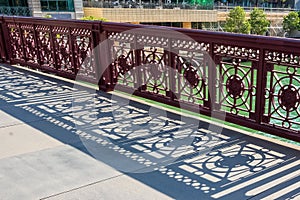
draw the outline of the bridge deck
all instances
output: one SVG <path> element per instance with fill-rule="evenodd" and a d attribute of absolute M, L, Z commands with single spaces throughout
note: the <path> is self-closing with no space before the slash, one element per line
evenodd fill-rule
<path fill-rule="evenodd" d="M 99 92 L 92 89 L 14 67 L 1 65 L 0 71 L 0 199 L 168 199 L 172 198 L 181 199 L 300 199 L 300 163 L 299 146 L 286 145 L 281 142 L 276 143 L 232 130 L 227 127 L 221 127 L 189 117 L 173 113 L 111 94 Z"/>

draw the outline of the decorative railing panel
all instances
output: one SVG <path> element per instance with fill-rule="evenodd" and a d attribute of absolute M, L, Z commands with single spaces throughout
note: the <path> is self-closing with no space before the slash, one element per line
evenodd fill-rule
<path fill-rule="evenodd" d="M 21 61 L 25 61 L 25 57 L 22 44 L 21 37 L 21 31 L 19 27 L 16 23 L 7 23 L 7 25 L 9 37 L 11 52 L 9 53 L 11 53 L 10 57 L 15 59 L 17 62 L 17 60 Z"/>
<path fill-rule="evenodd" d="M 19 25 L 21 33 L 22 36 L 21 41 L 23 41 L 23 45 L 24 57 L 23 56 L 24 61 L 31 63 L 36 63 L 38 60 L 37 43 L 35 39 L 35 32 L 34 25 L 28 24 L 21 24 Z"/>
<path fill-rule="evenodd" d="M 136 74 L 132 74 L 132 69 L 133 69 L 135 65 L 134 44 L 134 38 L 135 36 L 129 33 L 108 32 L 108 41 L 111 45 L 109 46 L 108 53 L 110 53 L 111 58 L 113 61 L 111 65 L 111 68 L 114 76 L 113 78 L 114 82 L 122 82 L 122 85 L 126 86 L 130 88 L 134 88 L 135 87 L 134 83 L 136 82 Z"/>
<path fill-rule="evenodd" d="M 208 66 L 205 60 L 203 53 L 196 53 L 191 50 L 187 51 L 181 51 L 177 54 L 175 58 L 176 68 L 178 75 L 176 85 L 173 89 L 177 95 L 177 96 L 181 101 L 200 105 L 204 107 L 208 105 L 209 98 L 208 91 Z"/>
<path fill-rule="evenodd" d="M 218 76 L 217 83 L 217 91 L 216 104 L 221 108 L 219 109 L 225 111 L 232 115 L 236 115 L 241 116 L 255 120 L 256 116 L 254 115 L 255 111 L 255 106 L 257 79 L 256 81 L 259 57 L 259 49 L 255 49 L 251 48 L 218 44 L 214 44 L 215 63 L 218 68 L 218 73 L 215 75 Z"/>
<path fill-rule="evenodd" d="M 171 28 L 151 27 L 147 26 L 93 21 L 75 21 L 29 18 L 21 18 L 3 17 L 1 21 L 1 29 L 0 46 L 2 59 L 12 64 L 18 64 L 38 69 L 72 79 L 78 79 L 98 84 L 100 89 L 105 90 L 117 89 L 172 105 L 178 106 L 218 118 L 241 125 L 299 141 L 300 140 L 300 40 L 267 37 Z"/>
<path fill-rule="evenodd" d="M 274 50 L 266 50 L 265 55 L 266 77 L 267 77 L 266 81 L 265 102 L 265 110 L 263 118 L 263 123 L 271 124 L 275 126 L 290 129 L 298 129 L 299 131 L 300 123 L 299 117 L 300 111 L 300 65 L 299 54 Z"/>
<path fill-rule="evenodd" d="M 129 30 L 125 31 L 123 30 L 117 31 L 108 27 L 107 30 L 108 39 L 111 43 L 109 52 L 111 60 L 113 60 L 112 65 L 114 80 L 113 84 L 122 90 L 129 92 L 135 91 L 136 94 L 149 98 L 156 97 L 161 98 L 161 101 L 166 101 L 170 104 L 191 107 L 199 106 L 209 112 L 206 107 L 210 106 L 208 91 L 208 61 L 209 43 L 199 43 L 188 37 L 184 37 L 180 34 L 173 32 L 177 37 L 173 38 L 166 34 L 151 30 L 138 29 L 136 33 Z"/>
<path fill-rule="evenodd" d="M 94 56 L 91 51 L 94 47 L 92 35 L 93 29 L 93 24 L 89 22 L 84 22 L 78 23 L 74 21 L 55 21 L 38 19 L 34 19 L 31 21 L 25 18 L 15 18 L 7 17 L 3 26 L 9 36 L 9 40 L 7 42 L 10 62 L 13 64 L 17 64 L 26 65 L 34 68 L 38 68 L 44 71 L 48 71 L 65 77 L 74 79 L 79 71 L 79 67 L 84 65 L 81 71 L 81 77 L 85 79 L 96 83 L 96 72 L 93 63 Z M 93 30 L 98 31 L 98 35 L 100 30 Z"/>
<path fill-rule="evenodd" d="M 50 26 L 44 25 L 38 25 L 36 26 L 37 38 L 37 43 L 38 47 L 40 54 L 39 52 L 40 58 L 39 56 L 41 68 L 42 67 L 47 67 L 52 69 L 55 70 L 55 63 L 54 52 L 50 49 L 53 49 L 53 46 L 51 36 Z"/>

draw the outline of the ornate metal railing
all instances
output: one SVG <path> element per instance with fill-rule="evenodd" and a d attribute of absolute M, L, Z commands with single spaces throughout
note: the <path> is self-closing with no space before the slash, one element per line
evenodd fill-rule
<path fill-rule="evenodd" d="M 241 6 L 247 11 L 252 11 L 255 7 L 263 10 L 266 12 L 289 12 L 298 10 L 294 8 L 294 4 L 289 2 L 282 4 L 276 4 L 268 2 L 260 3 L 258 5 L 242 2 L 235 2 L 234 4 L 226 5 L 222 5 L 217 3 L 213 1 L 207 1 L 196 3 L 173 3 L 167 2 L 169 3 L 160 2 L 162 3 L 157 3 L 141 2 L 141 6 L 138 1 L 129 1 L 125 3 L 121 1 L 122 2 L 114 1 L 116 2 L 98 1 L 83 1 L 83 7 L 108 8 L 135 8 L 140 9 L 138 8 L 147 9 L 175 9 L 206 10 L 210 10 L 214 9 L 216 10 L 229 12 L 232 9 L 237 6 Z"/>
<path fill-rule="evenodd" d="M 83 1 L 83 6 L 86 7 L 107 8 L 135 8 L 140 9 L 138 8 L 145 9 L 180 9 L 201 10 L 211 10 L 215 7 L 213 1 L 209 1 L 195 4 L 183 3 L 160 3 L 162 4 L 157 3 L 141 2 L 141 4 L 140 5 L 138 1 L 136 2 L 132 2 L 134 1 L 124 3 L 122 2 L 114 2 L 94 1 Z"/>
<path fill-rule="evenodd" d="M 295 140 L 300 142 L 300 40 L 225 33 L 183 29 L 177 29 L 95 21 L 74 21 L 32 18 L 1 17 L 1 37 L 0 44 L 2 62 L 22 65 L 74 79 L 76 78 L 98 84 L 100 89 L 105 90 L 118 89 L 158 101 L 196 111 L 206 115 L 212 115 L 237 124 Z"/>
<path fill-rule="evenodd" d="M 32 12 L 29 7 L 16 7 L 4 6 L 0 6 L 0 13 L 1 15 L 16 16 L 32 16 Z"/>
<path fill-rule="evenodd" d="M 264 12 L 275 12 L 273 13 L 287 12 L 287 13 L 292 11 L 296 11 L 298 9 L 293 8 L 295 6 L 290 4 L 288 8 L 287 6 L 289 5 L 282 5 L 277 4 L 276 6 L 272 5 L 272 3 L 268 3 L 266 2 L 262 4 L 257 5 L 259 6 L 255 6 L 255 4 L 254 4 L 250 6 L 246 6 L 242 4 L 244 3 L 238 3 L 235 5 L 228 6 L 226 5 L 216 5 L 215 4 L 214 9 L 221 11 L 225 11 L 228 12 L 233 9 L 237 6 L 239 6 L 243 7 L 245 11 L 249 11 L 249 12 L 256 8 L 258 8 L 262 10 L 264 10 Z M 293 7 L 291 8 L 290 6 L 291 6 Z"/>

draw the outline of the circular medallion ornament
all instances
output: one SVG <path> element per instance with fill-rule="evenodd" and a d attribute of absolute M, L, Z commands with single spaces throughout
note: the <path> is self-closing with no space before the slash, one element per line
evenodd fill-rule
<path fill-rule="evenodd" d="M 184 71 L 184 76 L 186 80 L 190 83 L 191 87 L 195 88 L 196 87 L 197 87 L 200 81 L 199 79 L 199 75 L 198 75 L 196 70 L 190 67 L 188 68 Z"/>
<path fill-rule="evenodd" d="M 296 109 L 299 105 L 300 100 L 300 96 L 299 93 L 295 87 L 291 85 L 286 85 L 279 90 L 278 97 L 279 104 L 284 110 L 288 111 L 292 111 Z"/>
<path fill-rule="evenodd" d="M 122 55 L 118 58 L 117 63 L 118 67 L 119 65 L 119 73 L 121 73 L 123 75 L 129 71 L 129 66 L 127 62 L 127 60 L 124 55 Z"/>
<path fill-rule="evenodd" d="M 244 84 L 242 80 L 238 76 L 234 75 L 229 77 L 226 83 L 226 89 L 230 96 L 234 98 L 238 98 L 242 97 L 243 94 L 245 89 L 244 88 Z"/>
<path fill-rule="evenodd" d="M 154 80 L 160 80 L 163 76 L 163 75 L 167 76 L 167 73 L 163 74 L 162 71 L 163 71 L 160 66 L 159 64 L 155 63 L 152 63 L 148 64 L 148 66 L 150 73 Z"/>

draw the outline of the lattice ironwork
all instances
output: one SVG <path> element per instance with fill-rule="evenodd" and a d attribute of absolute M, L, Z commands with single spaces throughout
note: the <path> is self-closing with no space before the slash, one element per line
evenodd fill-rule
<path fill-rule="evenodd" d="M 300 71 L 299 62 L 300 55 L 298 54 L 287 53 L 276 51 L 265 51 L 265 60 L 267 68 L 267 76 L 265 94 L 265 101 L 264 122 L 289 129 L 299 130 L 300 124 Z"/>
<path fill-rule="evenodd" d="M 156 94 L 167 96 L 167 92 L 169 88 L 168 80 L 169 74 L 171 72 L 168 71 L 166 63 L 168 58 L 168 54 L 162 49 L 151 47 L 149 48 L 144 48 L 142 51 L 142 65 L 144 69 L 143 68 L 142 82 L 144 86 L 142 90 Z"/>
<path fill-rule="evenodd" d="M 259 52 L 257 49 L 251 49 L 236 47 L 220 45 L 215 45 L 214 52 L 219 56 L 216 59 L 216 63 L 219 67 L 218 71 L 219 75 L 217 78 L 217 93 L 216 102 L 218 106 L 222 110 L 234 115 L 244 116 L 248 118 L 253 118 L 255 111 L 255 102 L 256 94 L 258 58 Z"/>
<path fill-rule="evenodd" d="M 108 39 L 114 41 L 124 42 L 129 43 L 133 43 L 135 40 L 135 35 L 130 33 L 121 33 L 115 32 L 111 31 L 113 32 L 108 32 Z"/>
<path fill-rule="evenodd" d="M 77 74 L 78 70 L 80 70 L 79 72 L 81 76 L 91 79 L 95 79 L 96 77 L 96 70 L 94 64 L 94 56 L 92 52 L 92 32 L 90 29 L 78 28 L 72 28 L 71 31 L 71 35 L 72 35 L 71 39 L 73 47 L 74 55 L 74 61 L 75 71 Z"/>
<path fill-rule="evenodd" d="M 36 42 L 34 32 L 34 26 L 31 24 L 20 24 L 20 26 L 22 34 L 23 46 L 24 50 L 25 58 L 27 62 L 37 63 L 38 61 L 38 56 Z"/>
<path fill-rule="evenodd" d="M 202 105 L 207 105 L 208 100 L 207 77 L 208 70 L 206 60 L 209 44 L 180 39 L 172 40 L 170 38 L 160 37 L 154 34 L 144 35 L 137 34 L 135 41 L 134 34 L 126 33 L 108 33 L 108 37 L 112 45 L 112 55 L 113 61 L 112 65 L 116 75 L 115 81 L 120 85 L 136 89 L 142 92 L 163 96 L 166 98 L 171 98 L 176 101 L 180 101 L 190 103 L 198 103 Z M 176 81 L 173 77 L 177 77 Z"/>
<path fill-rule="evenodd" d="M 51 30 L 50 26 L 44 25 L 37 25 L 36 28 L 37 39 L 39 52 L 40 54 L 40 64 L 45 67 L 53 68 L 54 70 L 55 66 L 55 60 L 54 56 L 53 45 L 50 43 L 52 42 L 51 37 Z"/>
<path fill-rule="evenodd" d="M 167 79 L 168 73 L 165 69 L 167 56 L 163 48 L 158 47 L 154 46 L 161 42 L 165 44 L 163 39 L 158 39 L 158 37 L 150 37 L 141 35 L 135 36 L 135 34 L 129 33 L 113 33 L 108 33 L 111 43 L 112 59 L 114 60 L 112 64 L 114 70 L 116 75 L 115 81 L 118 81 L 118 84 L 134 89 L 140 89 L 140 91 L 163 95 L 165 96 L 168 89 L 168 81 Z"/>
<path fill-rule="evenodd" d="M 242 47 L 226 45 L 220 45 L 216 44 L 215 46 L 214 44 L 214 53 L 221 56 L 228 56 L 236 58 L 238 58 L 246 60 L 256 60 L 256 62 L 259 58 L 259 49 Z"/>
<path fill-rule="evenodd" d="M 75 78 L 80 68 L 80 75 L 85 77 L 85 79 L 96 80 L 96 72 L 94 62 L 94 56 L 92 53 L 92 32 L 91 28 L 80 27 L 75 27 L 63 25 L 52 26 L 48 24 L 24 22 L 10 22 L 6 24 L 10 38 L 10 46 L 12 55 L 11 55 L 13 62 L 19 62 L 28 64 L 29 66 L 47 69 L 53 72 L 62 73 L 66 74 L 66 76 Z"/>
<path fill-rule="evenodd" d="M 176 68 L 178 72 L 176 80 L 176 94 L 178 94 L 179 100 L 195 104 L 198 104 L 202 106 L 207 106 L 209 101 L 208 90 L 208 66 L 206 62 L 205 57 L 207 56 L 205 52 L 201 53 L 193 52 L 181 52 L 181 55 L 176 55 Z"/>
<path fill-rule="evenodd" d="M 199 41 L 189 40 L 178 39 L 174 39 L 170 42 L 172 42 L 172 48 L 173 50 L 186 51 L 192 51 L 205 52 L 209 52 L 209 50 L 210 44 L 208 43 L 203 42 Z"/>
<path fill-rule="evenodd" d="M 57 70 L 62 71 L 73 73 L 75 73 L 74 67 L 70 56 L 71 54 L 71 46 L 70 41 L 71 39 L 69 33 L 69 28 L 67 27 L 63 27 L 57 26 L 52 28 L 52 37 L 54 45 L 55 53 L 57 65 Z"/>
<path fill-rule="evenodd" d="M 21 33 L 19 28 L 17 24 L 15 23 L 8 23 L 7 25 L 8 29 L 9 39 L 11 46 L 11 57 L 18 60 L 24 60 L 24 55 L 23 48 L 21 40 Z"/>
<path fill-rule="evenodd" d="M 113 72 L 114 76 L 114 83 L 118 83 L 120 85 L 125 86 L 130 88 L 134 88 L 136 84 L 136 75 L 134 71 L 135 70 L 132 70 L 135 64 L 135 56 L 133 48 L 134 36 L 133 34 L 126 34 L 128 33 L 122 34 L 120 33 L 110 32 L 108 38 L 111 44 L 109 51 L 111 55 L 110 59 L 113 60 L 112 65 Z"/>
<path fill-rule="evenodd" d="M 151 34 L 145 32 L 144 35 L 139 34 L 136 36 L 136 40 L 139 45 L 142 46 L 150 46 L 160 48 L 169 48 L 169 44 L 170 38 L 169 38 L 165 36 L 158 36 L 155 34 L 151 35 Z"/>

